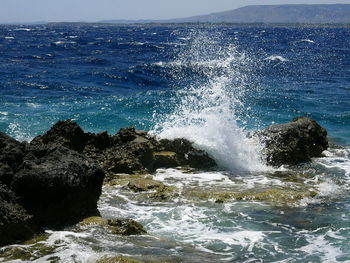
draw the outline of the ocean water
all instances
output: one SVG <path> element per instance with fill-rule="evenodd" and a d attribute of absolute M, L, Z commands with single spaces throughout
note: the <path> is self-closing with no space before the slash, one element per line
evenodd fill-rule
<path fill-rule="evenodd" d="M 184 262 L 350 262 L 350 26 L 190 25 L 145 25 L 50 24 L 30 26 L 0 25 L 0 130 L 20 140 L 29 140 L 47 130 L 59 119 L 74 119 L 87 131 L 98 132 L 106 130 L 112 134 L 123 127 L 132 126 L 149 131 L 162 138 L 186 137 L 194 142 L 196 146 L 207 151 L 220 165 L 217 171 L 184 171 L 180 169 L 160 169 L 153 175 L 154 179 L 176 187 L 181 195 L 166 202 L 156 202 L 140 198 L 121 187 L 105 187 L 99 203 L 100 212 L 105 217 L 122 217 L 133 218 L 144 225 L 149 234 L 138 237 L 116 237 L 94 226 L 81 229 L 69 228 L 64 231 L 47 231 L 49 238 L 45 244 L 54 248 L 48 255 L 33 255 L 32 262 L 95 262 L 99 257 L 122 255 L 144 260 Z M 326 157 L 295 167 L 268 168 L 260 159 L 261 146 L 246 135 L 275 123 L 287 122 L 300 115 L 312 117 L 326 128 L 332 145 L 325 153 Z M 271 190 L 300 192 L 311 191 L 317 193 L 315 197 L 306 197 L 294 202 L 249 200 L 218 202 L 193 198 L 193 192 L 217 192 L 262 191 Z M 305 175 L 299 180 L 288 180 L 275 174 L 291 172 Z M 18 245 L 23 248 L 29 245 Z"/>

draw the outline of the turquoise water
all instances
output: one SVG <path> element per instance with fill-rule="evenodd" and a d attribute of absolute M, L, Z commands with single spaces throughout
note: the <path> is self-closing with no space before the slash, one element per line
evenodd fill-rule
<path fill-rule="evenodd" d="M 142 223 L 149 232 L 147 236 L 124 238 L 111 235 L 93 227 L 81 230 L 49 231 L 48 244 L 59 244 L 52 255 L 40 257 L 35 261 L 44 262 L 54 255 L 62 262 L 92 262 L 104 255 L 125 255 L 143 259 L 175 259 L 179 262 L 349 262 L 350 220 L 349 186 L 350 172 L 350 28 L 345 26 L 332 27 L 209 25 L 142 25 L 128 26 L 67 24 L 29 26 L 0 26 L 0 130 L 20 140 L 28 140 L 47 130 L 59 119 L 74 119 L 87 131 L 99 132 L 105 130 L 113 134 L 123 127 L 132 125 L 166 138 L 185 137 L 192 140 L 199 147 L 206 150 L 220 164 L 219 171 L 198 171 L 190 173 L 180 170 L 159 170 L 152 177 L 177 188 L 181 194 L 172 200 L 158 203 L 147 199 L 142 200 L 122 187 L 105 187 L 98 207 L 104 217 L 130 217 Z M 326 157 L 297 167 L 269 168 L 260 162 L 259 145 L 245 136 L 249 133 L 275 123 L 286 122 L 299 115 L 312 117 L 328 130 L 330 141 L 338 145 L 325 152 Z M 315 191 L 316 197 L 306 197 L 291 203 L 276 201 L 231 201 L 220 203 L 206 199 L 196 200 L 186 193 L 196 192 L 265 191 L 270 189 L 296 192 Z M 307 176 L 296 182 L 276 176 L 275 171 L 302 173 Z"/>

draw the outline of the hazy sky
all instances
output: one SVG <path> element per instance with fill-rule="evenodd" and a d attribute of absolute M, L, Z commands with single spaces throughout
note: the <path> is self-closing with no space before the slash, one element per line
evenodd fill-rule
<path fill-rule="evenodd" d="M 204 14 L 233 9 L 247 5 L 258 4 L 313 4 L 350 3 L 350 0 L 295 0 L 262 0 L 258 1 L 254 0 L 0 0 L 0 22 L 19 22 L 42 21 L 97 21 L 107 19 L 159 19 L 178 18 Z"/>

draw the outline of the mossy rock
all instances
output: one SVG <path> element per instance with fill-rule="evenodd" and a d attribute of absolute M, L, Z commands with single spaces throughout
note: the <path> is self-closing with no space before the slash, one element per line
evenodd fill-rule
<path fill-rule="evenodd" d="M 147 260 L 143 261 L 137 260 L 133 258 L 125 257 L 121 256 L 117 256 L 115 257 L 104 257 L 96 261 L 96 263 L 178 263 L 183 262 L 180 260 Z"/>
<path fill-rule="evenodd" d="M 128 185 L 129 181 L 132 180 L 136 180 L 147 179 L 152 178 L 152 175 L 148 174 L 114 174 L 110 173 L 106 181 L 105 180 L 105 185 L 114 186 L 118 185 L 120 186 L 124 186 Z"/>
<path fill-rule="evenodd" d="M 96 261 L 96 263 L 144 263 L 144 262 L 130 258 L 118 256 L 119 257 L 104 257 Z"/>
<path fill-rule="evenodd" d="M 146 194 L 148 198 L 154 201 L 159 201 L 159 202 L 163 201 L 167 201 L 173 199 L 173 198 L 178 196 L 179 194 L 176 187 L 172 186 L 167 186 L 163 185 L 165 186 L 161 188 L 158 188 L 155 192 L 149 193 Z"/>
<path fill-rule="evenodd" d="M 140 235 L 148 233 L 146 231 L 141 224 L 131 219 L 108 219 L 108 227 L 112 233 L 112 234 L 119 235 Z"/>
<path fill-rule="evenodd" d="M 164 185 L 162 182 L 156 180 L 146 178 L 142 179 L 131 179 L 128 184 L 128 188 L 134 191 L 135 192 L 151 192 L 144 195 L 147 198 L 151 199 L 155 201 L 163 201 L 168 200 L 175 196 L 176 196 L 176 188 L 177 187 Z"/>
<path fill-rule="evenodd" d="M 150 199 L 154 201 L 163 201 L 168 200 L 172 198 L 177 195 L 177 188 L 173 186 L 168 186 L 159 181 L 152 179 L 152 175 L 148 174 L 136 174 L 132 175 L 124 174 L 115 174 L 113 178 L 106 184 L 112 186 L 123 186 L 127 189 L 129 189 L 138 194 L 137 198 L 142 200 L 143 199 Z"/>
<path fill-rule="evenodd" d="M 309 174 L 302 173 L 298 173 L 287 171 L 277 171 L 272 174 L 273 177 L 276 177 L 286 182 L 297 183 L 303 184 L 305 181 L 305 180 L 313 178 L 313 176 Z"/>
<path fill-rule="evenodd" d="M 85 219 L 78 224 L 81 226 L 100 226 L 106 229 L 113 234 L 118 235 L 139 235 L 146 234 L 147 232 L 140 223 L 136 222 L 135 220 L 129 219 L 107 219 L 100 217 L 90 217 Z"/>
<path fill-rule="evenodd" d="M 39 234 L 33 237 L 32 239 L 28 240 L 25 241 L 20 244 L 26 245 L 30 245 L 37 244 L 37 243 L 46 241 L 49 237 L 49 235 L 45 233 L 41 233 L 43 234 Z"/>
<path fill-rule="evenodd" d="M 90 217 L 86 218 L 80 222 L 79 221 L 79 225 L 84 226 L 100 225 L 102 226 L 107 225 L 108 221 L 108 219 L 104 219 L 104 218 L 97 216 L 92 216 L 94 217 Z"/>
<path fill-rule="evenodd" d="M 208 192 L 200 192 L 192 191 L 187 194 L 192 197 L 202 200 L 211 200 L 217 203 L 220 203 L 232 201 L 260 201 L 267 202 L 275 204 L 294 204 L 302 199 L 307 197 L 312 198 L 318 194 L 314 191 L 308 190 L 303 190 L 281 189 L 276 188 L 274 189 L 268 189 L 260 191 L 256 191 L 230 192 L 216 192 L 212 193 Z"/>
<path fill-rule="evenodd" d="M 156 190 L 165 187 L 163 183 L 162 182 L 151 179 L 145 178 L 140 178 L 138 179 L 133 179 L 129 180 L 129 182 L 127 186 L 132 190 L 136 192 L 140 192 L 152 190 Z"/>
<path fill-rule="evenodd" d="M 0 250 L 0 262 L 5 262 L 13 260 L 30 261 L 36 260 L 40 258 L 48 255 L 53 254 L 58 246 L 48 246 L 43 242 L 47 240 L 48 236 L 41 235 L 33 238 L 33 239 L 23 242 L 23 245 L 17 245 L 5 247 Z M 51 262 L 58 262 L 59 257 L 53 257 Z"/>

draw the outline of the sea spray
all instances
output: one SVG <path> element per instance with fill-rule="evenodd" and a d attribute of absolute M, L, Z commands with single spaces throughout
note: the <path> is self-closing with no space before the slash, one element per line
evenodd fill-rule
<path fill-rule="evenodd" d="M 266 169 L 260 158 L 260 147 L 258 143 L 247 136 L 245 129 L 239 126 L 238 121 L 240 121 L 238 112 L 242 113 L 245 107 L 244 102 L 248 93 L 252 94 L 249 83 L 248 73 L 253 65 L 252 60 L 243 52 L 239 52 L 234 45 L 221 46 L 217 40 L 220 39 L 220 35 L 209 36 L 203 33 L 191 33 L 192 40 L 188 48 L 182 50 L 175 61 L 171 63 L 174 77 L 180 83 L 190 75 L 187 87 L 176 88 L 176 95 L 178 102 L 170 114 L 163 114 L 157 113 L 153 116 L 157 123 L 153 130 L 159 137 L 172 139 L 181 137 L 186 138 L 194 142 L 196 146 L 208 152 L 217 162 L 221 166 L 232 171 L 258 171 Z"/>

